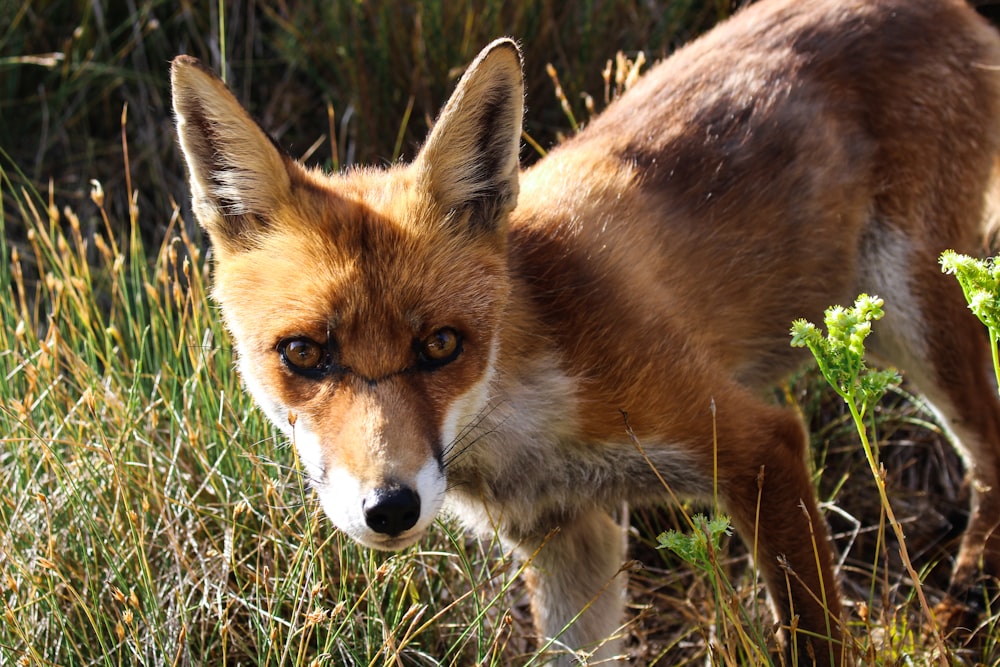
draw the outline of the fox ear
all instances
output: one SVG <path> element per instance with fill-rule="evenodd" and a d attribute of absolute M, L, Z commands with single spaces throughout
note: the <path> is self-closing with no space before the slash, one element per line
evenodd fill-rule
<path fill-rule="evenodd" d="M 524 89 L 520 51 L 511 39 L 498 39 L 484 48 L 467 70 L 438 119 L 415 163 L 424 185 L 445 214 L 476 228 L 493 230 L 499 228 L 504 216 L 515 205 L 518 191 L 519 155 Z"/>
<path fill-rule="evenodd" d="M 217 76 L 192 56 L 178 56 L 172 61 L 171 76 L 173 104 L 179 141 L 188 166 L 195 214 L 216 245 L 235 251 L 251 247 L 254 240 L 267 225 L 272 212 L 288 199 L 290 190 L 289 159 L 285 157 L 245 110 Z"/>

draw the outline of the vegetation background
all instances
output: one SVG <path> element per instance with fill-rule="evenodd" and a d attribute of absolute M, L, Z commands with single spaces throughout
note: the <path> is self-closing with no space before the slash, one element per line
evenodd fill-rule
<path fill-rule="evenodd" d="M 468 539 L 446 522 L 419 547 L 399 555 L 370 553 L 354 546 L 326 523 L 298 472 L 294 451 L 270 427 L 238 386 L 228 341 L 207 298 L 211 255 L 187 209 L 187 185 L 169 114 L 168 63 L 178 53 L 194 54 L 227 78 L 239 98 L 292 156 L 329 170 L 412 157 L 450 89 L 481 46 L 500 34 L 519 37 L 524 48 L 528 94 L 526 161 L 531 161 L 605 105 L 617 87 L 602 74 L 620 49 L 629 57 L 662 58 L 736 9 L 729 0 L 593 0 L 502 2 L 495 0 L 294 0 L 211 2 L 144 0 L 0 0 L 0 607 L 0 664 L 65 665 L 165 664 L 522 665 L 538 662 L 516 563 L 498 544 Z M 843 557 L 842 570 L 860 651 L 869 665 L 939 661 L 939 647 L 925 641 L 910 584 L 898 561 L 847 415 L 813 373 L 803 373 L 774 394 L 801 409 L 814 433 L 817 481 Z M 751 638 L 770 636 L 766 605 L 738 540 L 726 545 L 707 574 L 654 547 L 657 532 L 683 525 L 683 508 L 633 517 L 635 557 L 643 566 L 632 573 L 628 649 L 636 664 L 737 664 L 764 659 Z M 899 390 L 878 413 L 877 424 L 892 494 L 930 597 L 941 595 L 966 504 L 960 463 L 918 403 Z M 1000 661 L 994 608 L 980 627 L 948 640 L 946 660 L 971 664 Z M 730 622 L 735 607 L 756 610 L 746 626 Z"/>

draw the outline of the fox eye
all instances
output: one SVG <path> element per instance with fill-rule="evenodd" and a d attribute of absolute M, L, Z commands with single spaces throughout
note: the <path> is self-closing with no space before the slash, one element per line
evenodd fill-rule
<path fill-rule="evenodd" d="M 307 338 L 294 338 L 280 342 L 278 348 L 282 362 L 291 370 L 302 375 L 311 376 L 320 375 L 325 372 L 329 365 L 329 357 L 326 346 Z"/>
<path fill-rule="evenodd" d="M 436 331 L 428 336 L 416 342 L 417 352 L 421 362 L 425 367 L 434 368 L 447 364 L 454 360 L 462 352 L 461 338 L 455 330 L 449 327 L 445 327 Z"/>

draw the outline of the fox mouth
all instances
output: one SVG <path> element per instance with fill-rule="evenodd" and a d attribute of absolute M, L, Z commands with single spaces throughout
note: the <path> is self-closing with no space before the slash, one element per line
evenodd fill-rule
<path fill-rule="evenodd" d="M 401 535 L 393 536 L 374 534 L 369 532 L 363 538 L 359 538 L 359 536 L 347 533 L 349 537 L 357 543 L 367 548 L 387 552 L 400 551 L 409 547 L 418 542 L 425 534 L 427 530 L 419 529 Z"/>
<path fill-rule="evenodd" d="M 335 515 L 330 511 L 329 502 L 322 502 L 324 510 L 327 515 L 340 530 L 358 544 L 364 547 L 380 551 L 400 551 L 413 545 L 423 538 L 433 517 L 425 523 L 421 522 L 404 531 L 397 533 L 381 532 L 369 526 L 362 520 L 344 520 L 343 512 L 339 512 Z"/>
<path fill-rule="evenodd" d="M 413 545 L 422 538 L 440 510 L 443 503 L 445 484 L 443 472 L 435 459 L 431 457 L 409 482 L 386 480 L 374 487 L 369 486 L 343 468 L 328 468 L 322 479 L 311 478 L 312 483 L 324 512 L 334 525 L 360 545 L 380 551 L 398 551 Z"/>

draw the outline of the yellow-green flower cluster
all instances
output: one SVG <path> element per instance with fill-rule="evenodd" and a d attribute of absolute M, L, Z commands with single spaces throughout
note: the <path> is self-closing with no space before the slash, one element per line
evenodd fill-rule
<path fill-rule="evenodd" d="M 857 298 L 853 307 L 833 306 L 825 311 L 824 323 L 828 333 L 824 336 L 817 326 L 803 318 L 793 322 L 791 331 L 793 347 L 808 347 L 814 356 L 824 377 L 843 399 L 860 402 L 862 414 L 867 406 L 876 403 L 889 387 L 900 380 L 896 371 L 877 371 L 868 369 L 864 361 L 865 341 L 872 331 L 872 321 L 883 318 L 883 301 L 880 297 L 863 294 Z"/>
<path fill-rule="evenodd" d="M 949 250 L 941 254 L 940 263 L 944 272 L 956 276 L 963 290 L 970 309 L 989 329 L 991 337 L 995 342 L 1000 336 L 1000 267 L 993 258 L 981 260 Z"/>

